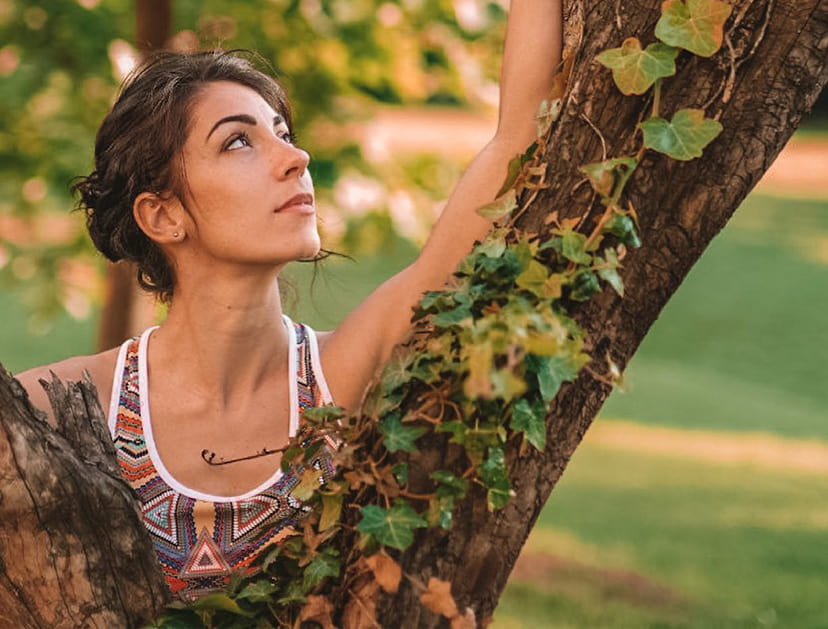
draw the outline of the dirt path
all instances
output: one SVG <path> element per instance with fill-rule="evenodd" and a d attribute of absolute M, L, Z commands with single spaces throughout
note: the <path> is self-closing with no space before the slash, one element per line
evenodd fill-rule
<path fill-rule="evenodd" d="M 788 471 L 824 475 L 828 475 L 828 442 L 816 440 L 792 439 L 765 433 L 734 432 L 695 430 L 650 426 L 623 420 L 606 420 L 596 422 L 587 433 L 584 443 L 611 449 L 669 456 L 678 456 L 731 465 L 748 465 L 771 470 Z"/>

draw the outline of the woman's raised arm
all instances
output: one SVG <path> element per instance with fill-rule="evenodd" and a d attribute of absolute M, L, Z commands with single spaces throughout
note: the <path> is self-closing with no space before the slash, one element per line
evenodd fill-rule
<path fill-rule="evenodd" d="M 512 0 L 507 26 L 505 48 L 501 73 L 499 119 L 495 135 L 480 152 L 457 183 L 422 252 L 414 263 L 381 285 L 332 332 L 323 339 L 322 359 L 329 377 L 332 393 L 337 403 L 349 407 L 358 402 L 364 388 L 377 366 L 387 359 L 393 346 L 401 340 L 409 326 L 412 308 L 424 291 L 438 289 L 478 239 L 482 238 L 491 227 L 491 221 L 480 217 L 475 210 L 493 200 L 505 178 L 509 161 L 527 148 L 536 137 L 535 115 L 541 102 L 551 91 L 553 77 L 561 61 L 562 47 L 562 17 L 561 0 Z"/>

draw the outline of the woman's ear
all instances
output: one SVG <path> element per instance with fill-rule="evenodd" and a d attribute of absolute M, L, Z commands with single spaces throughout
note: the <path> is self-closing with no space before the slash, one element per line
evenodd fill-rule
<path fill-rule="evenodd" d="M 183 218 L 184 214 L 183 209 L 175 196 L 165 197 L 155 192 L 143 192 L 136 197 L 133 206 L 133 215 L 139 227 L 150 239 L 159 244 L 168 244 L 180 242 L 186 237 Z"/>

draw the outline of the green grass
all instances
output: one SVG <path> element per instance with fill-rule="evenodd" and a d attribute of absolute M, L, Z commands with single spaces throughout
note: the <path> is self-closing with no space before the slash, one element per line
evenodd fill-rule
<path fill-rule="evenodd" d="M 659 317 L 628 368 L 630 392 L 612 394 L 602 415 L 627 417 L 651 423 L 725 429 L 768 430 L 789 435 L 828 438 L 828 387 L 824 386 L 828 342 L 826 277 L 828 266 L 814 259 L 828 242 L 828 202 L 782 200 L 753 195 L 744 203 L 723 233 L 716 238 Z"/>
<path fill-rule="evenodd" d="M 542 562 L 545 555 L 555 555 L 583 565 L 577 577 L 558 585 L 551 570 L 547 586 L 542 579 L 510 582 L 495 616 L 495 629 L 526 627 L 800 627 L 805 628 L 828 627 L 825 605 L 825 576 L 828 572 L 828 478 L 814 474 L 792 474 L 620 451 L 589 445 L 588 441 L 578 450 L 526 544 L 529 560 Z M 650 595 L 644 606 L 635 589 L 618 587 L 619 574 L 632 573 L 662 592 L 662 596 Z"/>

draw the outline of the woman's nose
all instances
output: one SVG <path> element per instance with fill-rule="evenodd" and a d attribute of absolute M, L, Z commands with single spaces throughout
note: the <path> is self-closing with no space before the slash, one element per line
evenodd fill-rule
<path fill-rule="evenodd" d="M 309 165 L 310 157 L 308 153 L 302 149 L 290 143 L 278 140 L 279 146 L 274 147 L 272 160 L 276 176 L 280 179 L 285 179 L 295 176 L 301 176 L 305 171 Z"/>

